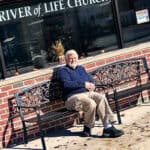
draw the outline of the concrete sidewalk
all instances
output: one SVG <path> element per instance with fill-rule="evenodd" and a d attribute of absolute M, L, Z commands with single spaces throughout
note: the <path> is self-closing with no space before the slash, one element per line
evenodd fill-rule
<path fill-rule="evenodd" d="M 133 108 L 131 108 L 121 112 L 122 124 L 120 125 L 116 124 L 115 126 L 120 129 L 123 129 L 125 133 L 123 136 L 116 138 L 103 138 L 101 137 L 102 131 L 103 130 L 102 125 L 100 121 L 97 121 L 95 126 L 92 130 L 92 133 L 93 137 L 87 137 L 89 138 L 81 137 L 81 130 L 82 132 L 83 127 L 82 125 L 78 125 L 74 127 L 70 128 L 66 130 L 62 130 L 48 134 L 45 138 L 46 142 L 47 150 L 148 150 L 150 145 L 150 102 L 145 104 L 140 104 Z M 28 145 L 19 145 L 15 147 L 8 149 L 9 150 L 38 150 L 42 149 L 42 147 L 40 139 L 36 139 L 26 144 Z"/>

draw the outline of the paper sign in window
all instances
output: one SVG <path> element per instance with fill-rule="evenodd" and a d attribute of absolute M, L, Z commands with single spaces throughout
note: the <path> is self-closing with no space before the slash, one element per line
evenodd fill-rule
<path fill-rule="evenodd" d="M 146 9 L 142 10 L 136 11 L 136 14 L 137 24 L 140 24 L 144 23 L 149 22 L 149 14 L 148 9 Z"/>

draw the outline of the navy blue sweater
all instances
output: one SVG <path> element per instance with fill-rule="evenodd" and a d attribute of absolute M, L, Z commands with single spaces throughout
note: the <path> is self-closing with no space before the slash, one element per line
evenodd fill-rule
<path fill-rule="evenodd" d="M 76 69 L 74 69 L 66 65 L 66 66 L 63 67 L 59 69 L 58 74 L 59 79 L 62 87 L 64 99 L 65 100 L 69 97 L 73 95 L 74 94 L 85 92 L 87 92 L 87 89 L 85 87 L 85 83 L 86 81 L 90 82 L 94 82 L 93 81 L 90 75 L 85 71 L 84 67 L 80 66 L 77 66 Z"/>

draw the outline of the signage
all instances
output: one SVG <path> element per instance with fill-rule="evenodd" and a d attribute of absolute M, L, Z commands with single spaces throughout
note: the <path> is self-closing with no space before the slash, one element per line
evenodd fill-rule
<path fill-rule="evenodd" d="M 149 22 L 149 14 L 148 9 L 146 9 L 142 10 L 136 11 L 136 14 L 137 24 L 140 24 L 144 23 Z"/>
<path fill-rule="evenodd" d="M 11 9 L 7 10 L 0 11 L 0 22 L 3 22 L 13 20 L 20 18 L 23 18 L 32 16 L 36 16 L 38 17 L 43 16 L 48 13 L 50 13 L 60 11 L 67 9 L 72 9 L 78 7 L 91 5 L 96 4 L 100 4 L 100 5 L 109 3 L 112 0 L 57 0 L 53 1 L 44 3 L 39 3 L 38 5 L 30 6 L 26 6 L 18 8 Z"/>

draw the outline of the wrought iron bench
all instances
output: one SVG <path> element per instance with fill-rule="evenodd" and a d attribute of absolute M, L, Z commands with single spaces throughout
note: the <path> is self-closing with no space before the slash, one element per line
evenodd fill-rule
<path fill-rule="evenodd" d="M 123 109 L 130 107 L 132 105 L 136 105 L 137 101 L 137 100 L 140 96 L 143 103 L 144 101 L 144 96 L 143 91 L 148 90 L 150 89 L 150 74 L 149 70 L 148 65 L 145 58 L 143 57 L 141 58 L 135 58 L 124 60 L 101 66 L 95 70 L 91 72 L 91 76 L 92 75 L 96 85 L 98 93 L 99 92 L 104 92 L 109 101 L 110 105 L 114 105 L 116 111 L 119 124 L 121 124 L 120 110 Z M 134 97 L 131 96 L 134 95 Z"/>
<path fill-rule="evenodd" d="M 120 110 L 128 106 L 124 106 L 120 107 L 120 105 L 124 105 L 124 103 L 135 104 L 135 101 L 128 100 L 128 101 L 121 100 L 122 98 L 139 93 L 140 93 L 143 103 L 144 100 L 142 91 L 150 88 L 149 79 L 150 81 L 150 75 L 147 63 L 145 58 L 135 58 L 137 59 L 132 59 L 116 62 L 103 66 L 101 66 L 88 74 L 92 75 L 96 85 L 96 90 L 99 92 L 103 91 L 106 95 L 112 108 L 114 107 L 117 113 L 118 121 L 121 124 Z M 42 129 L 42 123 L 50 120 L 61 119 L 65 115 L 70 115 L 76 113 L 78 117 L 80 115 L 76 112 L 72 112 L 65 109 L 64 106 L 59 106 L 59 108 L 52 111 L 50 110 L 45 113 L 42 112 L 42 106 L 50 103 L 56 100 L 62 100 L 62 95 L 58 80 L 57 79 L 57 70 L 55 70 L 51 81 L 45 81 L 41 83 L 31 86 L 21 90 L 15 94 L 15 98 L 23 126 L 25 144 L 28 142 L 27 127 L 26 123 L 31 122 L 36 122 L 38 123 L 40 135 L 42 143 L 43 149 L 46 150 L 46 147 L 44 139 L 44 132 Z M 142 78 L 146 74 L 148 79 L 143 84 Z M 28 117 L 28 114 L 30 114 L 32 117 Z M 125 84 L 127 88 L 121 88 L 125 86 Z M 131 87 L 131 83 L 134 83 Z M 126 85 L 130 84 L 130 87 Z"/>
<path fill-rule="evenodd" d="M 31 86 L 23 89 L 14 95 L 19 113 L 22 123 L 24 135 L 24 143 L 28 143 L 28 133 L 27 131 L 29 127 L 28 124 L 31 123 L 31 128 L 32 126 L 32 124 L 37 123 L 42 144 L 43 150 L 46 150 L 46 145 L 44 139 L 44 135 L 45 133 L 42 126 L 44 122 L 53 121 L 58 120 L 63 121 L 64 118 L 66 119 L 68 116 L 69 119 L 71 114 L 75 114 L 76 118 L 77 116 L 77 119 L 79 114 L 77 112 L 69 111 L 66 109 L 65 109 L 63 103 L 61 106 L 59 103 L 59 107 L 53 110 L 44 111 L 45 108 L 48 109 L 44 106 L 46 106 L 50 105 L 50 103 L 54 104 L 57 100 L 60 101 L 61 101 L 62 98 L 61 95 L 62 94 L 60 88 L 58 84 L 58 82 L 53 81 L 53 79 L 50 81 L 45 81 Z M 63 116 L 66 116 L 66 118 L 65 117 Z"/>

